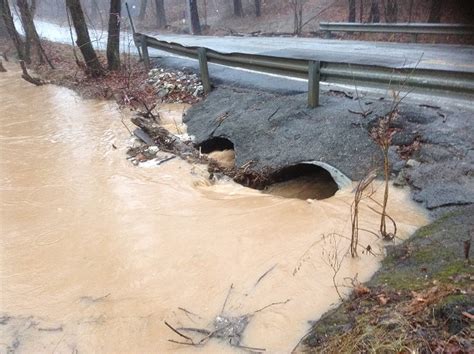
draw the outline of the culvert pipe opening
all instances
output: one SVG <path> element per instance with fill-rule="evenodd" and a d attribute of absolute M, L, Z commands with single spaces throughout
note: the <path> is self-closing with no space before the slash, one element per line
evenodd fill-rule
<path fill-rule="evenodd" d="M 231 168 L 235 166 L 235 157 L 234 144 L 229 139 L 221 137 L 214 137 L 214 138 L 207 140 L 197 146 L 202 154 L 207 154 L 209 159 L 215 162 L 219 167 L 224 168 Z"/>
<path fill-rule="evenodd" d="M 334 195 L 339 190 L 338 185 L 330 173 L 325 169 L 317 165 L 301 163 L 283 168 L 270 175 L 270 179 L 273 183 L 265 188 L 263 192 L 270 194 L 288 198 L 309 199 L 325 199 Z"/>

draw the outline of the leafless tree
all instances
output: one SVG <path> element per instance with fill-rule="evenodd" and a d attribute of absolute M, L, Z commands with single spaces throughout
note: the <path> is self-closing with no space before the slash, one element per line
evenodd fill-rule
<path fill-rule="evenodd" d="M 380 13 L 378 0 L 371 0 L 371 5 L 369 19 L 368 23 L 376 23 L 380 22 Z"/>
<path fill-rule="evenodd" d="M 441 17 L 443 1 L 441 0 L 432 0 L 432 3 L 429 16 L 428 22 L 431 23 L 438 23 L 441 21 Z"/>
<path fill-rule="evenodd" d="M 414 0 L 410 0 L 409 5 L 409 17 L 408 22 L 411 23 L 412 19 L 413 12 Z"/>
<path fill-rule="evenodd" d="M 75 30 L 77 38 L 76 43 L 84 57 L 85 63 L 90 74 L 94 77 L 98 77 L 104 74 L 104 70 L 92 45 L 89 34 L 83 11 L 79 0 L 66 0 L 66 5 L 72 20 Z"/>
<path fill-rule="evenodd" d="M 188 1 L 189 10 L 189 14 L 191 25 L 191 30 L 192 34 L 199 35 L 201 34 L 201 26 L 199 16 L 198 8 L 197 4 L 197 0 L 185 0 Z"/>
<path fill-rule="evenodd" d="M 292 8 L 294 17 L 293 34 L 297 35 L 301 34 L 303 26 L 303 12 L 304 4 L 307 0 L 290 0 L 290 4 Z"/>
<path fill-rule="evenodd" d="M 106 51 L 108 67 L 109 70 L 120 70 L 120 37 L 121 15 L 121 0 L 110 0 L 110 8 L 109 15 L 108 32 L 107 49 Z"/>
<path fill-rule="evenodd" d="M 46 54 L 42 45 L 33 20 L 33 16 L 30 10 L 30 7 L 27 0 L 17 0 L 17 5 L 19 9 L 22 26 L 24 30 L 25 34 L 25 58 L 27 62 L 31 62 L 31 51 L 34 47 L 35 54 L 39 63 L 44 64 L 42 63 L 47 62 L 50 67 L 54 68 L 52 64 Z"/>
<path fill-rule="evenodd" d="M 156 15 L 157 23 L 157 28 L 164 28 L 167 24 L 166 15 L 165 11 L 164 0 L 155 0 Z"/>
<path fill-rule="evenodd" d="M 348 0 L 349 9 L 348 22 L 356 22 L 356 0 Z"/>
<path fill-rule="evenodd" d="M 256 17 L 260 17 L 261 15 L 261 0 L 255 0 L 255 11 Z"/>
<path fill-rule="evenodd" d="M 398 19 L 398 4 L 397 0 L 382 0 L 383 4 L 385 19 L 387 23 L 396 23 Z"/>
<path fill-rule="evenodd" d="M 148 4 L 148 0 L 141 0 L 140 6 L 139 19 L 141 21 L 143 21 L 145 17 L 147 5 Z"/>
<path fill-rule="evenodd" d="M 15 47 L 19 60 L 25 60 L 25 45 L 15 27 L 14 22 L 10 8 L 8 0 L 0 0 L 0 13 L 2 20 L 5 25 L 6 30 Z"/>
<path fill-rule="evenodd" d="M 242 0 L 233 0 L 234 15 L 238 17 L 243 17 L 244 13 L 243 14 Z"/>

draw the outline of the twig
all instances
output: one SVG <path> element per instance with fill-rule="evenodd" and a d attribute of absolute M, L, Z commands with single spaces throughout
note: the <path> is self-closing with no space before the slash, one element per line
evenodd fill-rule
<path fill-rule="evenodd" d="M 181 327 L 177 329 L 183 331 L 189 331 L 198 333 L 206 335 L 208 335 L 212 332 L 211 331 L 204 329 L 189 327 Z"/>
<path fill-rule="evenodd" d="M 257 310 L 252 313 L 252 315 L 256 313 L 260 312 L 270 307 L 277 305 L 283 305 L 289 302 L 291 300 L 289 299 L 285 300 L 287 301 L 279 302 L 275 302 L 265 306 L 264 307 Z"/>
<path fill-rule="evenodd" d="M 182 342 L 170 339 L 168 339 L 168 341 L 173 343 L 183 345 L 197 346 L 200 344 L 186 342 Z"/>
<path fill-rule="evenodd" d="M 178 309 L 186 313 L 187 314 L 195 316 L 200 319 L 201 319 L 203 318 L 198 315 L 182 307 L 178 307 Z"/>
<path fill-rule="evenodd" d="M 124 118 L 121 118 L 121 122 L 124 126 L 131 136 L 133 136 L 133 133 L 132 132 L 125 123 L 123 119 Z"/>
<path fill-rule="evenodd" d="M 233 288 L 233 284 L 231 284 L 224 302 L 220 313 L 222 316 L 222 314 L 224 311 L 228 300 L 230 296 L 231 292 Z"/>
<path fill-rule="evenodd" d="M 353 98 L 354 100 L 354 96 L 344 91 L 340 90 L 331 90 L 328 92 L 336 94 L 342 94 L 347 98 L 352 100 Z"/>
<path fill-rule="evenodd" d="M 233 344 L 231 345 L 237 348 L 253 352 L 265 352 L 266 350 L 265 348 L 261 348 L 245 346 L 241 345 Z"/>
<path fill-rule="evenodd" d="M 274 265 L 258 278 L 258 279 L 254 285 L 254 287 L 256 287 L 262 279 L 272 271 L 277 265 L 276 263 L 275 265 Z"/>
<path fill-rule="evenodd" d="M 178 335 L 188 340 L 193 344 L 194 344 L 194 341 L 189 337 L 183 334 L 173 327 L 166 321 L 164 321 L 165 325 Z"/>
<path fill-rule="evenodd" d="M 349 112 L 355 114 L 357 114 L 363 116 L 363 118 L 365 118 L 369 115 L 373 113 L 373 111 L 372 110 L 359 112 L 360 111 L 356 111 L 349 109 L 348 110 Z"/>
<path fill-rule="evenodd" d="M 273 117 L 280 109 L 280 107 L 277 107 L 275 111 L 267 118 L 267 121 L 270 121 Z"/>

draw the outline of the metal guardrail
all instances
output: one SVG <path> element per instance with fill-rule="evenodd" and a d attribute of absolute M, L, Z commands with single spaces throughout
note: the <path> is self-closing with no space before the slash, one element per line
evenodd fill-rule
<path fill-rule="evenodd" d="M 335 32 L 354 32 L 377 33 L 400 33 L 417 35 L 420 34 L 455 35 L 474 35 L 474 25 L 458 24 L 441 24 L 419 23 L 353 23 L 331 22 L 323 22 L 319 25 L 321 31 L 328 33 Z"/>
<path fill-rule="evenodd" d="M 237 67 L 254 71 L 281 75 L 291 77 L 308 79 L 308 106 L 313 107 L 319 106 L 319 85 L 320 81 L 331 83 L 362 86 L 367 87 L 419 92 L 420 93 L 440 95 L 453 94 L 467 96 L 474 99 L 474 73 L 458 72 L 408 68 L 404 69 L 395 69 L 381 66 L 328 62 L 314 60 L 286 58 L 262 55 L 235 53 L 226 54 L 205 48 L 189 47 L 176 43 L 171 43 L 141 34 L 137 32 L 134 36 L 135 42 L 140 45 L 146 68 L 150 67 L 148 47 L 168 52 L 177 55 L 199 60 L 202 82 L 206 93 L 212 89 L 208 69 L 208 62 L 233 67 Z"/>

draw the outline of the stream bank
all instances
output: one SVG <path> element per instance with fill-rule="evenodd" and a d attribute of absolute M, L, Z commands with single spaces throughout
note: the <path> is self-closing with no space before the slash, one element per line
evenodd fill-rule
<path fill-rule="evenodd" d="M 431 224 L 420 229 L 408 240 L 401 245 L 390 247 L 380 269 L 368 283 L 358 285 L 352 295 L 337 308 L 327 313 L 318 321 L 312 324 L 312 328 L 295 349 L 294 352 L 314 353 L 382 352 L 453 353 L 472 353 L 474 349 L 472 326 L 474 318 L 474 266 L 466 255 L 466 242 L 472 239 L 473 232 L 474 206 L 469 206 L 447 214 Z"/>

